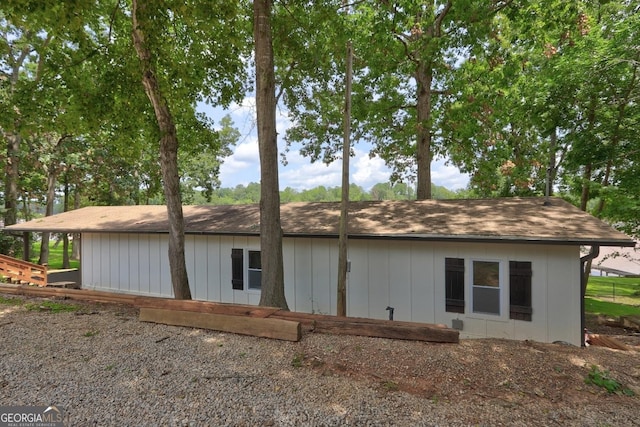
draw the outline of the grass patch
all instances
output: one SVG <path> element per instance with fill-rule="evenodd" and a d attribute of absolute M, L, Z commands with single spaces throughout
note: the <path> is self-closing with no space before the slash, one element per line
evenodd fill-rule
<path fill-rule="evenodd" d="M 307 356 L 303 353 L 299 353 L 295 354 L 291 362 L 291 366 L 295 368 L 301 368 L 306 357 Z"/>
<path fill-rule="evenodd" d="M 630 316 L 640 316 L 640 307 L 604 301 L 589 297 L 585 297 L 585 312 L 587 313 L 611 317 Z"/>
<path fill-rule="evenodd" d="M 588 296 L 602 300 L 607 301 L 630 305 L 640 305 L 640 278 L 610 277 L 590 276 L 586 292 L 586 296 Z"/>
<path fill-rule="evenodd" d="M 640 316 L 640 278 L 609 277 L 591 276 L 588 282 L 585 299 L 585 311 L 590 314 L 601 315 L 609 317 L 632 316 Z"/>
<path fill-rule="evenodd" d="M 32 311 L 44 311 L 53 313 L 70 312 L 74 312 L 79 310 L 81 308 L 79 306 L 52 301 L 42 301 L 40 302 L 28 303 L 24 305 L 27 310 Z"/>
<path fill-rule="evenodd" d="M 381 384 L 382 388 L 387 391 L 392 392 L 398 391 L 400 387 L 399 386 L 396 382 L 389 380 L 385 381 L 382 381 Z"/>
<path fill-rule="evenodd" d="M 63 245 L 61 241 L 55 248 L 55 241 L 51 240 L 49 246 L 49 260 L 48 265 L 49 269 L 62 269 L 63 263 Z M 41 246 L 41 242 L 37 241 L 32 244 L 31 262 L 37 263 L 39 257 Z M 80 261 L 76 260 L 70 260 L 70 268 L 79 268 Z"/>
<path fill-rule="evenodd" d="M 24 300 L 17 298 L 9 298 L 0 296 L 0 305 L 23 306 L 27 311 L 47 312 L 54 313 L 71 312 L 75 312 L 81 309 L 81 307 L 76 305 L 47 300 L 34 302 L 25 302 Z"/>
<path fill-rule="evenodd" d="M 0 297 L 0 304 L 5 305 L 9 305 L 14 306 L 23 305 L 24 303 L 25 302 L 21 299 L 17 298 L 8 298 L 1 296 Z"/>

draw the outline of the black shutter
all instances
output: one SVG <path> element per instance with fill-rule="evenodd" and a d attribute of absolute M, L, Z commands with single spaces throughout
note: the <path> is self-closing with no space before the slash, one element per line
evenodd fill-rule
<path fill-rule="evenodd" d="M 510 285 L 510 318 L 515 320 L 532 321 L 532 308 L 531 285 L 532 271 L 531 262 L 510 261 L 509 265 Z"/>
<path fill-rule="evenodd" d="M 244 253 L 243 249 L 232 249 L 231 260 L 232 258 L 232 289 L 237 290 L 243 290 L 244 288 L 243 277 L 244 279 L 244 270 L 243 263 Z"/>
<path fill-rule="evenodd" d="M 464 263 L 464 259 L 454 258 L 445 258 L 445 278 L 446 300 L 446 311 L 448 312 L 465 313 L 464 287 L 464 274 L 465 270 Z"/>

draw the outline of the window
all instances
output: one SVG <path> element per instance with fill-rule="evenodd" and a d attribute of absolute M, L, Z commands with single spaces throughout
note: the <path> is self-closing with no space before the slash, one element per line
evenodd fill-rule
<path fill-rule="evenodd" d="M 237 290 L 245 290 L 245 281 L 246 283 L 246 289 L 257 290 L 261 290 L 261 255 L 260 251 L 237 249 L 232 249 L 231 259 L 232 257 L 232 289 Z M 247 265 L 246 276 L 245 273 L 245 253 L 246 251 Z"/>
<path fill-rule="evenodd" d="M 465 313 L 464 288 L 464 274 L 465 270 L 464 263 L 464 259 L 454 258 L 445 258 L 445 283 L 446 305 L 446 311 L 448 312 Z"/>
<path fill-rule="evenodd" d="M 248 251 L 248 288 L 252 289 L 261 290 L 261 251 Z"/>
<path fill-rule="evenodd" d="M 244 249 L 232 249 L 232 255 L 231 253 L 232 263 L 232 289 L 237 290 L 244 290 Z"/>
<path fill-rule="evenodd" d="M 514 261 L 510 261 L 509 265 L 510 307 L 510 318 L 515 320 L 532 321 L 532 306 L 531 289 L 532 267 L 531 262 Z"/>
<path fill-rule="evenodd" d="M 478 313 L 494 315 L 501 315 L 500 304 L 500 263 L 495 261 L 473 261 L 472 265 L 473 267 L 472 272 L 473 312 Z"/>

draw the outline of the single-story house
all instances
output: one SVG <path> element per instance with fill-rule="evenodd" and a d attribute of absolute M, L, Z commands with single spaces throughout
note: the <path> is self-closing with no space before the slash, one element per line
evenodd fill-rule
<path fill-rule="evenodd" d="M 581 289 L 581 267 L 581 246 L 591 246 L 593 257 L 600 246 L 633 246 L 636 242 L 596 218 L 557 198 L 505 198 L 495 199 L 350 202 L 348 255 L 347 316 L 386 319 L 392 307 L 395 320 L 445 324 L 458 328 L 462 337 L 494 337 L 548 342 L 563 341 L 580 346 L 583 336 L 583 301 Z M 81 233 L 81 275 L 83 288 L 142 295 L 173 297 L 168 260 L 168 224 L 165 206 L 88 207 L 7 227 L 11 231 Z M 187 267 L 193 299 L 230 303 L 259 304 L 261 271 L 258 204 L 224 206 L 184 206 Z M 291 311 L 336 314 L 340 203 L 288 203 L 281 206 L 286 298 Z"/>

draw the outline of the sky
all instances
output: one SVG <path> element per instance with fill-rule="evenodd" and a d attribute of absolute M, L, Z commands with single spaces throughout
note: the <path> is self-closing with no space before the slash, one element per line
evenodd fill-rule
<path fill-rule="evenodd" d="M 255 99 L 247 96 L 241 104 L 234 104 L 228 109 L 215 108 L 202 104 L 198 110 L 206 114 L 218 124 L 223 115 L 230 114 L 235 126 L 242 135 L 233 150 L 233 155 L 225 158 L 220 170 L 221 186 L 225 189 L 260 181 L 258 144 L 255 122 Z M 287 154 L 287 165 L 279 164 L 280 189 L 283 190 L 287 187 L 300 191 L 313 188 L 322 185 L 326 187 L 336 187 L 341 185 L 341 172 L 342 162 L 339 160 L 327 165 L 322 162 L 311 163 L 309 159 L 302 156 L 294 146 Z M 350 159 L 350 182 L 359 186 L 368 192 L 374 184 L 388 181 L 391 174 L 390 170 L 380 158 L 369 158 L 370 144 L 359 143 L 354 146 L 355 157 Z M 432 162 L 432 183 L 453 190 L 465 188 L 468 183 L 468 176 L 460 173 L 456 167 L 445 164 L 444 158 Z M 285 151 L 284 133 L 291 123 L 285 111 L 277 110 L 277 125 L 279 152 Z"/>

